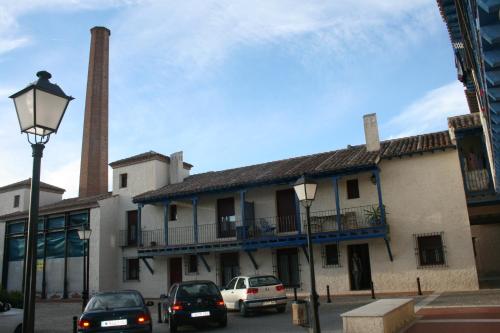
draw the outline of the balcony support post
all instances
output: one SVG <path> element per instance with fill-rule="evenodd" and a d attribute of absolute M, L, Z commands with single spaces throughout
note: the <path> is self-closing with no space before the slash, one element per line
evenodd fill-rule
<path fill-rule="evenodd" d="M 168 246 L 168 229 L 169 211 L 169 206 L 170 202 L 167 200 L 166 199 L 163 203 L 164 207 L 163 215 L 164 221 L 163 220 L 164 228 L 164 242 L 165 246 Z"/>
<path fill-rule="evenodd" d="M 337 229 L 340 234 L 341 228 L 341 216 L 340 203 L 339 188 L 338 181 L 340 178 L 340 176 L 334 176 L 333 179 L 334 195 L 335 199 L 336 211 L 336 217 Z"/>
<path fill-rule="evenodd" d="M 301 221 L 300 204 L 300 203 L 298 198 L 296 194 L 295 195 L 295 217 L 296 229 L 299 235 L 300 234 L 302 233 L 301 227 L 302 227 Z"/>
<path fill-rule="evenodd" d="M 252 263 L 255 270 L 258 270 L 259 267 L 255 260 L 251 251 L 246 251 L 247 254 Z"/>
<path fill-rule="evenodd" d="M 141 257 L 141 258 L 148 270 L 152 275 L 154 275 L 154 271 L 149 262 L 148 262 L 146 257 Z"/>
<path fill-rule="evenodd" d="M 379 208 L 380 212 L 380 223 L 384 226 L 386 222 L 385 219 L 385 208 L 383 203 L 381 187 L 380 175 L 380 171 L 377 167 L 377 169 L 375 169 L 373 173 L 375 177 L 376 181 Z"/>
<path fill-rule="evenodd" d="M 206 260 L 203 253 L 198 253 L 197 255 L 200 259 L 204 265 L 207 271 L 207 272 L 211 272 L 211 269 Z"/>
<path fill-rule="evenodd" d="M 245 240 L 247 237 L 247 228 L 246 217 L 245 206 L 246 194 L 246 190 L 241 190 L 240 193 L 240 210 L 242 226 L 243 234 L 241 235 Z"/>
<path fill-rule="evenodd" d="M 137 235 L 139 248 L 143 246 L 142 231 L 142 209 L 144 205 L 140 203 L 141 204 L 138 204 L 137 223 Z"/>
<path fill-rule="evenodd" d="M 198 199 L 197 197 L 193 197 L 192 199 L 193 215 L 193 220 L 194 238 L 194 243 L 197 244 L 198 242 L 198 230 L 197 211 L 197 207 Z"/>

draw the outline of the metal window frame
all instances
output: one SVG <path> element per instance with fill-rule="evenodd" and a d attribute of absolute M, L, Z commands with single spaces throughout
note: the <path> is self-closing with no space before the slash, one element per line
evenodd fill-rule
<path fill-rule="evenodd" d="M 421 269 L 444 268 L 448 268 L 447 251 L 446 243 L 445 242 L 444 231 L 439 231 L 441 232 L 437 232 L 423 233 L 413 234 L 414 247 L 416 259 L 417 269 Z M 431 264 L 427 265 L 421 263 L 420 258 L 420 250 L 418 240 L 421 237 L 428 237 L 430 236 L 440 236 L 441 240 L 442 247 L 443 263 L 441 264 Z"/>
<path fill-rule="evenodd" d="M 341 258 L 340 243 L 326 243 L 328 244 L 323 244 L 321 247 L 321 252 L 322 258 L 323 268 L 338 268 L 342 267 Z M 337 247 L 337 264 L 328 264 L 327 262 L 326 247 L 332 245 L 336 245 Z"/>

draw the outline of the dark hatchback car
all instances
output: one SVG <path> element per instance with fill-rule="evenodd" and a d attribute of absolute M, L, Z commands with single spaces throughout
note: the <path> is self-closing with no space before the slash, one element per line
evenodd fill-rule
<path fill-rule="evenodd" d="M 168 295 L 164 298 L 163 309 L 164 320 L 169 322 L 170 332 L 176 332 L 178 327 L 184 325 L 192 325 L 197 326 L 211 322 L 216 323 L 221 327 L 227 326 L 227 309 L 220 292 L 217 286 L 212 281 L 191 281 L 189 282 L 183 282 L 174 284 L 170 289 Z"/>
<path fill-rule="evenodd" d="M 78 321 L 78 332 L 86 332 L 84 333 L 100 332 L 147 333 L 152 332 L 152 324 L 151 315 L 148 306 L 153 306 L 152 302 L 145 302 L 141 294 L 136 291 L 117 291 L 115 292 L 105 292 L 97 294 L 92 297 Z"/>

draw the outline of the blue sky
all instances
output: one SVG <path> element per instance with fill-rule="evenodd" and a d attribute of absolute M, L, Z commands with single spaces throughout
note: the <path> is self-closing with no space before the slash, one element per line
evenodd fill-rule
<path fill-rule="evenodd" d="M 166 154 L 183 150 L 185 160 L 195 165 L 193 173 L 229 168 L 337 149 L 364 142 L 362 115 L 377 112 L 381 138 L 385 139 L 447 129 L 447 116 L 468 113 L 463 88 L 456 79 L 452 49 L 435 0 L 390 1 L 384 0 L 345 1 L 263 0 L 185 0 L 181 1 L 87 0 L 0 0 L 0 160 L 0 186 L 29 177 L 31 172 L 31 150 L 24 136 L 20 135 L 13 105 L 7 97 L 35 79 L 35 73 L 42 68 L 52 73 L 54 82 L 76 98 L 70 105 L 59 130 L 46 147 L 43 162 L 42 180 L 68 189 L 65 198 L 77 195 L 86 81 L 91 27 L 98 25 L 110 28 L 110 120 L 109 161 L 152 150 Z"/>

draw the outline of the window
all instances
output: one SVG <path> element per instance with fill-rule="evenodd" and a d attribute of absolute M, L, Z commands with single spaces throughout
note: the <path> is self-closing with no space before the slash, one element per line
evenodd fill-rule
<path fill-rule="evenodd" d="M 188 258 L 187 269 L 187 273 L 191 273 L 191 274 L 199 272 L 198 271 L 198 260 L 197 255 L 189 255 Z"/>
<path fill-rule="evenodd" d="M 169 210 L 169 221 L 177 221 L 177 205 L 170 205 Z"/>
<path fill-rule="evenodd" d="M 139 259 L 137 258 L 124 258 L 124 280 L 127 281 L 139 280 Z"/>
<path fill-rule="evenodd" d="M 20 201 L 20 195 L 15 195 L 14 198 L 14 202 L 13 207 L 15 208 L 19 207 Z"/>
<path fill-rule="evenodd" d="M 325 267 L 329 267 L 340 266 L 339 253 L 337 244 L 328 244 L 323 247 L 323 266 Z"/>
<path fill-rule="evenodd" d="M 47 226 L 48 229 L 60 229 L 64 228 L 65 222 L 65 217 L 63 216 L 59 216 L 55 217 L 51 217 L 48 219 Z"/>
<path fill-rule="evenodd" d="M 124 174 L 120 174 L 120 188 L 125 188 L 127 187 L 127 183 L 128 177 L 127 173 L 122 173 Z"/>
<path fill-rule="evenodd" d="M 226 288 L 227 289 L 231 290 L 232 288 L 233 290 L 236 284 L 237 278 L 235 278 L 231 280 L 228 284 Z"/>
<path fill-rule="evenodd" d="M 414 235 L 416 248 L 415 250 L 417 258 L 418 267 L 446 266 L 445 255 L 445 250 L 443 242 L 443 233 L 435 233 L 429 234 Z"/>
<path fill-rule="evenodd" d="M 236 236 L 236 216 L 234 208 L 234 198 L 226 198 L 222 199 L 217 199 L 217 237 L 220 238 L 228 237 L 232 237 Z"/>
<path fill-rule="evenodd" d="M 346 185 L 347 183 L 347 198 L 350 199 L 360 198 L 359 192 L 359 190 L 358 179 L 349 179 L 351 180 L 347 180 Z"/>
<path fill-rule="evenodd" d="M 245 283 L 245 279 L 243 278 L 239 278 L 239 279 L 236 285 L 236 289 L 245 289 L 246 287 Z"/>

